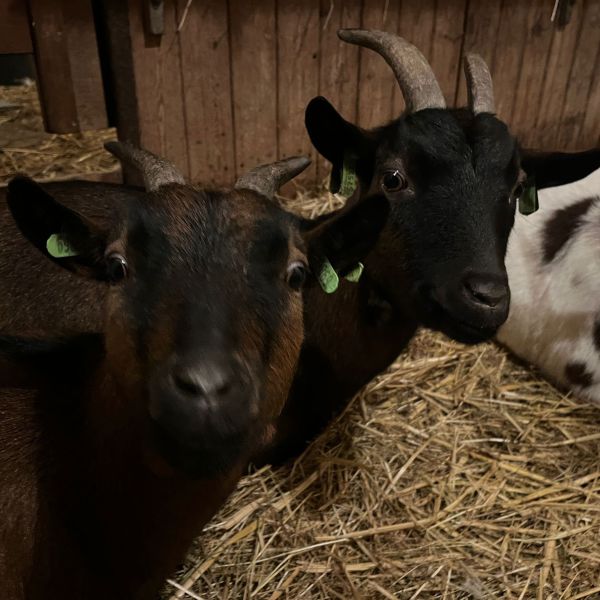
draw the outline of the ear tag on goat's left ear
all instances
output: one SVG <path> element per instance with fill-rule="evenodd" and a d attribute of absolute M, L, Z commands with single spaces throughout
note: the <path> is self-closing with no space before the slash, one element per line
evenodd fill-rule
<path fill-rule="evenodd" d="M 345 153 L 344 155 L 340 186 L 340 187 L 337 193 L 345 198 L 349 198 L 354 192 L 357 187 L 356 162 L 356 158 L 353 154 Z"/>
<path fill-rule="evenodd" d="M 318 280 L 321 287 L 327 294 L 333 293 L 337 290 L 339 283 L 339 278 L 335 270 L 327 258 L 325 258 L 318 275 Z"/>
<path fill-rule="evenodd" d="M 519 212 L 524 215 L 527 216 L 537 211 L 539 207 L 537 188 L 535 184 L 535 179 L 533 177 L 526 179 L 524 189 L 518 201 L 519 205 Z"/>
<path fill-rule="evenodd" d="M 58 234 L 53 234 L 47 239 L 46 248 L 51 257 L 58 258 L 64 258 L 76 256 L 79 254 L 67 241 Z"/>
<path fill-rule="evenodd" d="M 364 265 L 359 262 L 355 268 L 346 275 L 345 274 L 345 279 L 350 282 L 354 283 L 358 283 L 364 269 Z"/>

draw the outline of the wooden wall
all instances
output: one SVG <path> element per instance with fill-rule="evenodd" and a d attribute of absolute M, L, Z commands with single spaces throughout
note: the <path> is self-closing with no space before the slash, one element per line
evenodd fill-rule
<path fill-rule="evenodd" d="M 576 149 L 600 144 L 600 0 L 576 0 L 570 23 L 560 32 L 550 20 L 555 0 L 191 0 L 165 0 L 165 34 L 157 37 L 145 33 L 143 14 L 144 0 L 129 0 L 128 23 L 134 102 L 129 98 L 123 131 L 135 131 L 135 141 L 174 160 L 192 180 L 219 183 L 230 182 L 235 175 L 256 164 L 299 153 L 315 155 L 303 127 L 303 111 L 309 99 L 320 94 L 326 96 L 346 118 L 365 127 L 377 126 L 400 114 L 404 104 L 390 70 L 379 55 L 340 42 L 335 34 L 339 27 L 364 27 L 395 31 L 417 45 L 429 59 L 437 75 L 449 104 L 464 104 L 465 90 L 459 62 L 464 51 L 479 51 L 493 70 L 498 112 L 528 146 Z M 322 180 L 327 174 L 327 166 L 319 159 L 310 169 L 304 181 Z"/>

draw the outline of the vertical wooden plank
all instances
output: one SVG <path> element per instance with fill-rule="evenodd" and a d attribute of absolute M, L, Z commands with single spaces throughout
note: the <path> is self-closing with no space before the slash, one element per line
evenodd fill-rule
<path fill-rule="evenodd" d="M 399 17 L 398 34 L 414 44 L 425 56 L 432 68 L 443 92 L 448 106 L 453 106 L 455 100 L 457 80 L 460 67 L 467 0 L 449 0 L 445 2 L 426 0 L 415 2 L 405 0 L 402 4 Z M 398 116 L 405 106 L 399 88 L 396 88 L 394 96 L 394 116 Z"/>
<path fill-rule="evenodd" d="M 511 86 L 514 94 L 514 105 L 511 113 L 507 118 L 512 131 L 517 134 L 521 141 L 527 145 L 535 139 L 535 125 L 541 99 L 547 58 L 552 40 L 554 26 L 550 20 L 551 8 L 545 0 L 531 0 L 527 17 L 527 30 L 522 55 L 522 62 L 518 80 Z M 495 89 L 499 88 L 495 81 Z"/>
<path fill-rule="evenodd" d="M 277 82 L 278 104 L 277 109 L 279 158 L 302 154 L 310 155 L 314 163 L 296 180 L 301 183 L 312 182 L 316 179 L 315 153 L 304 127 L 304 111 L 308 101 L 318 94 L 319 84 L 319 71 L 318 67 L 319 51 L 319 0 L 277 0 Z"/>
<path fill-rule="evenodd" d="M 435 74 L 449 107 L 454 105 L 459 73 L 462 71 L 461 56 L 461 51 L 463 43 L 465 20 L 465 14 L 467 7 L 467 0 L 450 0 L 443 2 L 436 2 L 433 41 L 430 48 L 430 53 L 426 55 Z"/>
<path fill-rule="evenodd" d="M 585 0 L 581 16 L 582 20 L 574 55 L 559 126 L 557 148 L 573 149 L 578 148 L 580 144 L 581 130 L 585 117 L 586 108 L 595 110 L 587 104 L 596 65 L 596 59 L 600 50 L 600 1 Z M 596 105 L 596 112 L 600 112 L 600 106 Z M 577 24 L 571 23 L 567 27 Z"/>
<path fill-rule="evenodd" d="M 143 0 L 129 0 L 129 23 L 134 72 L 141 146 L 170 160 L 178 167 L 185 176 L 189 176 L 189 170 L 186 131 L 186 117 L 184 109 L 179 46 L 176 30 L 178 24 L 176 18 L 175 7 L 172 2 L 165 2 L 164 9 L 165 33 L 161 36 L 146 35 L 143 20 Z"/>
<path fill-rule="evenodd" d="M 398 21 L 397 33 L 418 48 L 430 63 L 433 55 L 434 35 L 436 16 L 436 0 L 424 0 L 417 2 L 408 1 L 404 0 L 401 4 Z M 394 87 L 393 100 L 393 117 L 398 117 L 405 109 L 405 103 L 397 82 Z"/>
<path fill-rule="evenodd" d="M 320 54 L 319 77 L 319 94 L 327 98 L 347 121 L 356 123 L 357 119 L 358 76 L 359 50 L 356 46 L 342 42 L 337 36 L 337 31 L 342 28 L 356 28 L 360 26 L 362 0 L 347 0 L 343 2 L 332 2 L 328 0 L 320 0 Z M 317 178 L 321 182 L 329 176 L 330 168 L 329 163 L 319 156 L 317 163 Z"/>
<path fill-rule="evenodd" d="M 359 55 L 358 112 L 358 124 L 363 127 L 368 128 L 384 125 L 392 119 L 394 95 L 397 85 L 393 72 L 381 56 L 371 50 L 361 48 Z M 396 31 L 398 24 L 399 0 L 370 0 L 363 4 L 361 28 L 366 29 L 377 29 L 387 31 Z"/>
<path fill-rule="evenodd" d="M 238 175 L 259 164 L 275 160 L 278 154 L 277 143 L 277 112 L 276 33 L 275 4 L 274 0 L 265 0 L 256 4 L 240 0 L 229 0 L 232 86 L 235 130 L 236 173 Z"/>
<path fill-rule="evenodd" d="M 594 72 L 594 76 L 591 84 L 590 93 L 588 98 L 586 111 L 578 144 L 579 149 L 583 149 L 600 146 L 600 51 L 596 58 Z"/>
<path fill-rule="evenodd" d="M 502 0 L 490 0 L 485 2 L 475 1 L 470 1 L 467 10 L 465 34 L 463 47 L 465 52 L 475 52 L 481 55 L 489 66 L 493 65 L 496 48 L 501 51 L 505 48 L 502 40 L 498 38 L 498 33 L 500 21 Z M 460 76 L 455 106 L 465 106 L 467 102 L 466 86 L 464 78 Z"/>
<path fill-rule="evenodd" d="M 187 129 L 185 133 L 187 137 L 190 167 L 190 179 L 194 182 L 200 182 L 220 185 L 231 184 L 235 176 L 234 133 L 231 93 L 230 60 L 227 5 L 220 0 L 192 2 L 179 34 L 181 50 L 183 96 L 185 107 Z M 182 20 L 187 0 L 178 0 L 177 20 Z"/>
<path fill-rule="evenodd" d="M 563 30 L 554 29 L 552 41 L 546 65 L 540 104 L 535 125 L 536 133 L 535 141 L 537 146 L 547 148 L 556 148 L 558 139 L 559 122 L 565 100 L 568 85 L 583 14 L 581 3 L 574 3 L 571 21 Z"/>
<path fill-rule="evenodd" d="M 516 86 L 519 80 L 522 66 L 524 49 L 527 33 L 529 5 L 519 0 L 504 0 L 501 9 L 497 38 L 499 45 L 494 54 L 494 60 L 489 65 L 493 77 L 496 112 L 500 118 L 510 123 L 513 113 L 516 97 Z"/>
<path fill-rule="evenodd" d="M 75 96 L 75 102 L 77 113 L 78 126 L 80 130 L 104 128 L 108 126 L 97 41 L 94 17 L 90 1 L 71 2 L 70 0 L 62 0 L 64 23 L 67 34 L 67 45 Z"/>
<path fill-rule="evenodd" d="M 104 53 L 104 75 L 110 120 L 116 125 L 118 139 L 139 145 L 140 137 L 138 102 L 136 88 L 128 5 L 120 0 L 104 0 L 96 5 L 96 14 L 100 46 Z M 123 180 L 129 184 L 142 185 L 140 174 L 123 164 Z"/>
<path fill-rule="evenodd" d="M 106 127 L 107 121 L 93 14 L 90 0 L 74 3 L 64 0 L 57 2 L 50 0 L 28 0 L 28 5 L 38 78 L 38 87 L 46 128 L 51 132 L 64 133 Z"/>
<path fill-rule="evenodd" d="M 38 90 L 45 127 L 48 131 L 58 133 L 77 131 L 77 112 L 64 27 L 62 10 L 56 10 L 56 5 L 50 0 L 29 0 L 29 8 L 36 63 Z"/>
<path fill-rule="evenodd" d="M 21 0 L 4 0 L 0 5 L 0 54 L 19 53 L 29 53 L 33 52 L 33 48 L 29 28 L 29 21 L 26 4 Z"/>

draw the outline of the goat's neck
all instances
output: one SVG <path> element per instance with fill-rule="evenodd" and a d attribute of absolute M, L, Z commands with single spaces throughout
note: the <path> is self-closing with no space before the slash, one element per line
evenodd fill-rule
<path fill-rule="evenodd" d="M 82 490 L 89 490 L 88 501 L 76 500 L 80 521 L 87 524 L 84 545 L 98 565 L 102 565 L 128 588 L 146 590 L 151 598 L 156 594 L 157 588 L 183 559 L 193 539 L 226 499 L 241 475 L 241 466 L 211 480 L 193 480 L 173 470 L 154 453 L 147 428 L 142 393 L 118 384 L 108 367 L 103 363 L 92 378 L 82 441 L 87 446 L 86 463 L 79 481 Z"/>

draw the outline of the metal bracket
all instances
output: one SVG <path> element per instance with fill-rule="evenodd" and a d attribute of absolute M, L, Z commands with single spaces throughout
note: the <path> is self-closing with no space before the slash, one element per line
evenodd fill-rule
<path fill-rule="evenodd" d="M 150 34 L 155 35 L 164 35 L 164 0 L 146 0 L 146 21 Z"/>

